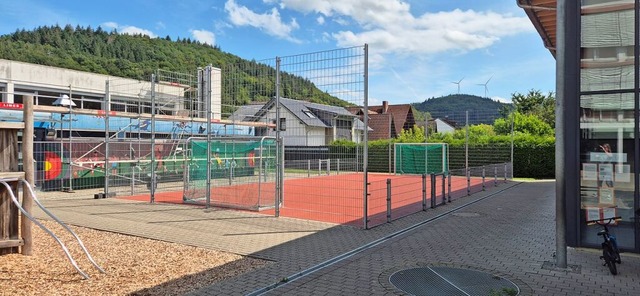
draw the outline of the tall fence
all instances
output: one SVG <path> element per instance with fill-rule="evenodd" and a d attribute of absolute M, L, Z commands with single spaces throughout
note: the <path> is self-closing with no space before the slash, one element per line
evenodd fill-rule
<path fill-rule="evenodd" d="M 439 152 L 441 171 L 396 170 L 399 161 L 414 162 L 418 159 L 396 158 L 393 142 L 380 144 L 369 140 L 369 136 L 384 130 L 392 136 L 391 123 L 379 124 L 380 118 L 391 118 L 390 114 L 371 115 L 386 106 L 368 106 L 368 47 L 356 47 L 225 65 L 222 69 L 206 67 L 187 73 L 177 73 L 158 70 L 148 81 L 113 79 L 106 81 L 103 101 L 71 95 L 80 106 L 52 113 L 48 120 L 56 124 L 45 130 L 47 140 L 35 143 L 37 185 L 44 191 L 95 188 L 96 197 L 120 196 L 151 202 L 176 202 L 249 209 L 285 216 L 354 225 L 369 228 L 415 212 L 425 210 L 486 189 L 513 177 L 512 144 L 471 144 L 483 142 L 468 138 L 467 129 L 480 123 L 491 124 L 500 115 L 477 112 L 444 114 L 432 113 L 433 120 L 427 122 L 428 144 L 442 142 L 434 134 L 455 139 Z"/>

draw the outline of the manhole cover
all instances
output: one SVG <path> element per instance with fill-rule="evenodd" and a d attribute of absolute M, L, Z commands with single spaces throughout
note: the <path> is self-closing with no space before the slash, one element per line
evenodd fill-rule
<path fill-rule="evenodd" d="M 452 215 L 462 217 L 479 217 L 480 215 L 479 213 L 471 212 L 457 212 L 452 214 Z"/>
<path fill-rule="evenodd" d="M 501 277 L 487 273 L 468 269 L 448 267 L 433 266 L 431 267 L 426 267 L 407 269 L 396 272 L 390 276 L 389 281 L 397 288 L 412 295 L 436 296 L 479 295 L 518 295 L 520 291 L 518 287 L 513 282 Z"/>

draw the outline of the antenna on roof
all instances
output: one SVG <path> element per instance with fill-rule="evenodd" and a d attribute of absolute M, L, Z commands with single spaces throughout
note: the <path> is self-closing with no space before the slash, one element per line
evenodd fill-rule
<path fill-rule="evenodd" d="M 483 84 L 476 84 L 479 85 L 484 86 L 485 93 L 484 97 L 486 98 L 488 93 L 488 86 L 487 86 L 490 80 L 492 79 L 493 75 Z"/>
<path fill-rule="evenodd" d="M 457 86 L 457 92 L 459 95 L 460 91 L 460 85 L 461 81 L 465 78 L 464 77 L 459 80 L 460 81 L 455 82 L 455 81 L 451 83 L 458 85 Z"/>

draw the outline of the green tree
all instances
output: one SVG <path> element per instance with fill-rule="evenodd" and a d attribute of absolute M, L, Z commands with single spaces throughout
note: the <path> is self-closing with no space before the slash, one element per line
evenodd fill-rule
<path fill-rule="evenodd" d="M 531 90 L 525 95 L 518 93 L 512 94 L 512 101 L 514 106 L 514 110 L 522 114 L 529 114 L 536 115 L 550 126 L 555 128 L 555 99 L 554 94 L 551 92 L 544 96 L 540 90 Z"/>
<path fill-rule="evenodd" d="M 425 142 L 425 135 L 424 128 L 416 125 L 414 125 L 412 129 L 406 130 L 402 130 L 400 134 L 397 138 L 395 142 L 402 143 L 421 143 Z"/>
<path fill-rule="evenodd" d="M 536 136 L 548 136 L 554 134 L 554 130 L 551 126 L 536 115 L 532 114 L 523 114 L 519 112 L 514 112 L 507 118 L 500 118 L 496 119 L 493 126 L 494 130 L 497 134 L 505 135 L 511 133 L 511 125 L 513 119 L 513 128 L 514 132 L 528 134 Z"/>

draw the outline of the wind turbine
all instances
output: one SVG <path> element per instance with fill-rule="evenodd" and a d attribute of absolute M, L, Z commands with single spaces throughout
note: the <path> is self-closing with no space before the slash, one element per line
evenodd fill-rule
<path fill-rule="evenodd" d="M 485 97 L 486 99 L 488 91 L 488 87 L 487 86 L 490 80 L 492 79 L 493 75 L 483 84 L 476 84 L 479 85 L 484 86 L 485 94 L 484 98 Z"/>
<path fill-rule="evenodd" d="M 455 81 L 451 83 L 458 85 L 457 86 L 457 92 L 459 95 L 460 91 L 460 85 L 461 81 L 465 78 L 464 77 L 459 80 L 460 81 L 455 82 Z"/>

